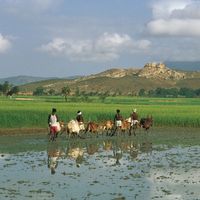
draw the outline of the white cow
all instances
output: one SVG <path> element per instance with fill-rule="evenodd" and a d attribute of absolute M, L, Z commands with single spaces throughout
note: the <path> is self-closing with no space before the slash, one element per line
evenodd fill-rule
<path fill-rule="evenodd" d="M 80 134 L 79 134 L 82 129 L 81 128 L 83 127 L 80 127 L 78 121 L 74 120 L 71 120 L 67 125 L 67 133 L 70 138 L 72 135 L 79 135 L 77 136 L 81 137 Z"/>

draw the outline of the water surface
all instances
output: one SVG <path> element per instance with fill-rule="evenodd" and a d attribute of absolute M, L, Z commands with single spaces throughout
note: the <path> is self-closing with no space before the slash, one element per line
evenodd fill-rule
<path fill-rule="evenodd" d="M 144 200 L 153 199 L 162 199 L 167 200 L 172 199 L 185 200 L 189 199 L 196 200 L 200 200 L 200 144 L 199 146 L 200 133 L 199 129 L 158 129 L 153 129 L 147 134 L 141 131 L 136 136 L 96 137 L 89 137 L 84 140 L 77 138 L 68 140 L 63 136 L 59 137 L 56 142 L 48 142 L 46 135 L 26 135 L 4 136 L 0 137 L 0 199 L 80 199 L 95 199 L 99 200 L 122 199 L 140 199 Z"/>

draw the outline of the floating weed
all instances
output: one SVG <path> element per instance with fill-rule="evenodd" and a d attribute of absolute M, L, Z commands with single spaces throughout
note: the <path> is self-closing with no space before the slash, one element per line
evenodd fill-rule
<path fill-rule="evenodd" d="M 95 180 L 93 182 L 94 184 L 101 183 L 99 181 Z"/>
<path fill-rule="evenodd" d="M 49 181 L 45 181 L 41 183 L 44 185 L 49 185 L 51 183 Z"/>
<path fill-rule="evenodd" d="M 0 188 L 0 190 L 4 191 L 5 193 L 6 191 L 9 196 L 12 195 L 21 195 L 20 192 L 16 191 L 18 190 L 4 188 Z"/>
<path fill-rule="evenodd" d="M 164 195 L 168 195 L 172 194 L 171 191 L 164 189 L 162 189 L 162 192 L 166 194 Z"/>
<path fill-rule="evenodd" d="M 127 166 L 128 171 L 129 170 L 133 170 L 135 168 L 132 166 Z"/>
<path fill-rule="evenodd" d="M 141 178 L 141 175 L 137 173 L 135 174 L 130 174 L 131 177 L 136 178 Z"/>
<path fill-rule="evenodd" d="M 161 164 L 157 164 L 155 165 L 154 166 L 154 167 L 158 168 L 162 168 L 165 167 Z"/>
<path fill-rule="evenodd" d="M 42 194 L 43 193 L 48 194 L 53 197 L 54 195 L 54 193 L 53 192 L 40 189 L 36 190 L 31 190 L 28 192 L 33 193 Z"/>
<path fill-rule="evenodd" d="M 160 176 L 155 179 L 170 179 L 170 177 L 162 176 Z"/>
<path fill-rule="evenodd" d="M 33 198 L 33 196 L 31 195 L 25 195 L 25 197 L 29 198 Z"/>
<path fill-rule="evenodd" d="M 127 176 L 126 176 L 122 178 L 124 179 L 122 180 L 127 180 L 131 178 Z"/>
<path fill-rule="evenodd" d="M 30 182 L 31 181 L 20 180 L 16 182 L 19 184 L 26 184 Z"/>
<path fill-rule="evenodd" d="M 122 196 L 121 197 L 117 197 L 112 199 L 113 200 L 125 200 L 126 198 Z"/>
<path fill-rule="evenodd" d="M 17 163 L 11 163 L 3 165 L 4 168 L 12 166 L 17 165 Z"/>

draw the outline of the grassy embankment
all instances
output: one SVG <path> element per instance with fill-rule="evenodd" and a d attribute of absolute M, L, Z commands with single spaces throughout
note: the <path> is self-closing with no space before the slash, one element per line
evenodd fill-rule
<path fill-rule="evenodd" d="M 122 97 L 110 97 L 106 98 L 105 102 L 101 103 L 97 97 L 89 97 L 89 103 L 77 102 L 64 102 L 63 97 L 27 97 L 27 101 L 18 97 L 10 99 L 4 97 L 0 97 L 0 130 L 22 128 L 24 129 L 29 128 L 47 128 L 47 117 L 53 107 L 57 108 L 57 113 L 61 120 L 68 121 L 71 119 L 75 118 L 77 110 L 81 110 L 83 113 L 85 121 L 90 121 L 90 120 L 98 122 L 113 119 L 116 109 L 119 108 L 124 118 L 128 118 L 132 109 L 137 108 L 140 117 L 144 117 L 149 114 L 153 116 L 155 126 L 186 127 L 200 127 L 200 99 L 196 98 L 191 99 L 187 98 L 144 98 Z"/>

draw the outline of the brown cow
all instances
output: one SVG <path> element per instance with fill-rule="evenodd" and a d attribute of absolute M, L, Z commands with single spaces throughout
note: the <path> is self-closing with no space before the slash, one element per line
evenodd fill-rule
<path fill-rule="evenodd" d="M 111 136 L 115 136 L 113 135 L 120 133 L 123 133 L 121 132 L 126 133 L 127 130 L 130 130 L 131 124 L 128 120 L 122 120 L 121 126 L 116 127 L 118 126 L 113 127 L 113 130 Z"/>
<path fill-rule="evenodd" d="M 130 130 L 131 124 L 128 120 L 123 120 L 122 123 L 121 129 L 124 133 L 128 130 Z"/>
<path fill-rule="evenodd" d="M 146 130 L 146 131 L 150 129 L 149 128 L 153 125 L 153 117 L 151 116 L 152 117 L 147 116 L 146 118 L 141 118 L 140 122 L 140 126 Z"/>
<path fill-rule="evenodd" d="M 88 132 L 97 134 L 97 137 L 100 132 L 102 135 L 104 127 L 102 124 L 98 124 L 94 122 L 88 122 L 87 127 L 86 125 L 85 133 Z"/>
<path fill-rule="evenodd" d="M 111 134 L 112 128 L 113 130 L 114 122 L 111 120 L 107 120 L 104 124 L 104 130 L 106 131 L 106 135 L 107 135 Z"/>

